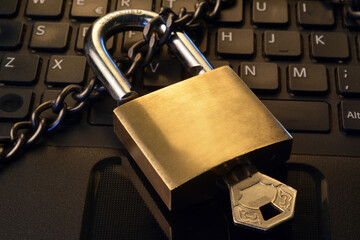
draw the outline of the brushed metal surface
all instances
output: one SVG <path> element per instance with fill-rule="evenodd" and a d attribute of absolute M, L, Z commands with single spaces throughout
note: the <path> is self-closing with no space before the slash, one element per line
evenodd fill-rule
<path fill-rule="evenodd" d="M 142 170 L 169 209 L 183 207 L 212 197 L 219 192 L 216 186 L 216 180 L 228 172 L 237 164 L 246 158 L 259 168 L 268 167 L 287 160 L 290 154 L 292 137 L 273 116 L 230 67 L 222 67 L 173 85 L 123 104 L 114 110 L 114 128 L 115 132 Z"/>

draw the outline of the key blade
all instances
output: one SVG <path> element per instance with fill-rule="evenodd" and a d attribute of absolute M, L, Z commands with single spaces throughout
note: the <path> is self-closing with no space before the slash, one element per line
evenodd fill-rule
<path fill-rule="evenodd" d="M 256 173 L 240 181 L 236 181 L 234 178 L 233 172 L 231 172 L 232 175 L 227 175 L 224 179 L 228 186 L 230 194 L 231 205 L 234 224 L 248 227 L 263 231 L 266 231 L 293 218 L 297 191 L 283 183 L 259 172 Z"/>

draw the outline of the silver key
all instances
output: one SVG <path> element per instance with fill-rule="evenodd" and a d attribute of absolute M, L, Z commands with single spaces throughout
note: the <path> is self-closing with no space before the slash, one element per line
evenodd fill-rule
<path fill-rule="evenodd" d="M 294 214 L 295 202 L 297 191 L 294 189 L 272 178 L 259 172 L 255 167 L 243 165 L 231 171 L 224 179 L 229 189 L 233 219 L 235 224 L 253 228 L 260 230 L 266 231 L 292 218 Z"/>

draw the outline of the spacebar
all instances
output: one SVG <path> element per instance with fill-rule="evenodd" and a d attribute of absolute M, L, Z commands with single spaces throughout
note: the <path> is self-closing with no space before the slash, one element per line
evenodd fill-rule
<path fill-rule="evenodd" d="M 265 105 L 273 114 L 284 126 L 287 130 L 297 132 L 329 132 L 330 128 L 329 109 L 329 105 L 324 102 L 315 102 L 275 100 L 264 100 L 262 101 Z"/>

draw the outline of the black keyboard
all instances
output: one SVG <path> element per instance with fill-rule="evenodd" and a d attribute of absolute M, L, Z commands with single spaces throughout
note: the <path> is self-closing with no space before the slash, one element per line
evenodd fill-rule
<path fill-rule="evenodd" d="M 200 36 L 192 36 L 201 50 L 215 67 L 229 64 L 294 136 L 295 141 L 292 153 L 299 154 L 360 156 L 359 144 L 360 140 L 360 86 L 357 77 L 360 72 L 358 50 L 360 46 L 357 28 L 357 21 L 348 16 L 342 7 L 325 1 L 293 1 L 277 0 L 273 1 L 239 1 L 222 11 L 219 20 L 210 24 L 206 32 Z M 161 5 L 172 7 L 176 13 L 182 5 L 192 10 L 194 1 L 155 1 L 95 1 L 11 1 L 3 1 L 0 24 L 0 54 L 1 58 L 0 73 L 0 115 L 1 123 L 0 134 L 7 136 L 12 123 L 29 118 L 30 111 L 41 102 L 55 96 L 58 91 L 67 84 L 83 84 L 93 75 L 90 70 L 83 55 L 84 37 L 92 21 L 108 12 L 129 7 L 138 7 L 149 10 L 158 10 Z M 79 142 L 79 137 L 68 137 L 65 143 L 55 132 L 49 144 L 113 147 L 118 143 L 106 135 L 111 133 L 112 118 L 111 111 L 116 105 L 106 96 L 100 101 L 92 103 L 82 118 L 77 118 L 64 130 L 72 134 L 74 128 L 80 129 L 76 134 L 90 136 Z M 138 71 L 131 81 L 135 90 L 144 94 L 190 77 L 175 59 L 171 58 L 166 50 L 162 49 L 158 55 L 144 71 Z M 107 47 L 115 59 L 120 62 L 126 59 L 126 51 L 131 45 L 142 37 L 142 32 L 128 31 L 115 36 L 107 42 Z M 91 140 L 91 134 L 102 134 L 106 140 L 101 142 Z"/>
<path fill-rule="evenodd" d="M 294 137 L 292 154 L 297 155 L 323 156 L 360 157 L 360 64 L 360 21 L 349 16 L 345 8 L 327 1 L 267 0 L 237 0 L 234 4 L 224 9 L 217 20 L 208 24 L 207 28 L 201 33 L 190 36 L 215 68 L 225 65 L 231 66 Z M 137 8 L 158 11 L 162 5 L 170 7 L 177 13 L 182 5 L 192 10 L 196 0 L 57 0 L 0 0 L 0 136 L 9 136 L 10 129 L 16 122 L 29 119 L 33 109 L 42 102 L 55 98 L 63 87 L 71 83 L 83 85 L 94 75 L 87 64 L 83 53 L 85 34 L 92 22 L 97 18 L 115 10 L 130 8 Z M 37 145 L 56 146 L 111 148 L 123 148 L 112 131 L 112 111 L 116 106 L 110 96 L 104 95 L 99 99 L 90 103 L 81 116 L 70 116 L 61 127 L 43 138 Z M 139 71 L 129 80 L 137 92 L 145 94 L 191 77 L 164 46 L 158 53 L 148 67 Z M 137 31 L 128 31 L 116 35 L 108 40 L 106 45 L 112 56 L 120 66 L 127 66 L 126 52 L 131 45 L 142 38 L 142 33 Z M 50 112 L 44 112 L 47 118 L 56 117 Z M 68 98 L 67 105 L 75 105 L 74 100 Z"/>

